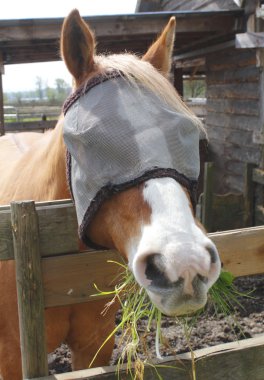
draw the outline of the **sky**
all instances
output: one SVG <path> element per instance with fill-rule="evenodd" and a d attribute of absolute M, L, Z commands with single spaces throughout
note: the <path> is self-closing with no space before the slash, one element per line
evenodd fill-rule
<path fill-rule="evenodd" d="M 32 0 L 8 0 L 2 8 L 1 6 L 0 19 L 44 18 L 51 17 L 65 17 L 73 8 L 77 8 L 82 16 L 116 14 L 125 14 L 134 13 L 136 5 L 136 0 L 46 0 L 42 1 Z M 62 62 L 50 62 L 46 63 L 23 64 L 15 65 L 5 65 L 5 73 L 3 76 L 3 88 L 4 92 L 33 90 L 36 88 L 36 77 L 41 77 L 44 83 L 51 87 L 54 87 L 54 82 L 56 78 L 62 78 L 70 84 L 71 78 L 67 70 Z"/>

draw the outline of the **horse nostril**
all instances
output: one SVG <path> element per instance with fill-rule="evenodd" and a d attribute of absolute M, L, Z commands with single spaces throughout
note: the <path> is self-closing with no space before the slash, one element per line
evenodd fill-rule
<path fill-rule="evenodd" d="M 211 246 L 212 245 L 206 247 L 206 248 L 209 254 L 211 259 L 211 263 L 214 264 L 218 261 L 218 253 L 216 249 L 213 245 Z"/>
<path fill-rule="evenodd" d="M 145 274 L 147 278 L 147 279 L 151 280 L 151 286 L 163 288 L 170 286 L 171 284 L 170 280 L 165 276 L 165 259 L 163 255 L 159 254 L 152 254 L 148 256 L 147 255 L 146 264 Z"/>
<path fill-rule="evenodd" d="M 165 270 L 165 266 L 164 259 L 161 254 L 152 254 L 148 256 L 147 255 L 146 264 L 146 268 L 145 273 L 148 279 L 151 280 L 155 279 L 158 276 L 163 275 Z"/>
<path fill-rule="evenodd" d="M 198 279 L 205 284 L 209 283 L 208 282 L 208 278 L 199 274 L 196 276 L 197 278 Z"/>

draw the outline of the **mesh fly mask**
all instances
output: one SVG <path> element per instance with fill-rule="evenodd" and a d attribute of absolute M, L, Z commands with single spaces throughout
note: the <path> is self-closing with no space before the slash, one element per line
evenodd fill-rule
<path fill-rule="evenodd" d="M 103 202 L 114 194 L 152 178 L 172 177 L 188 190 L 194 208 L 195 205 L 197 181 L 200 169 L 199 150 L 199 140 L 204 137 L 199 129 L 189 117 L 179 113 L 149 90 L 139 84 L 130 83 L 122 74 L 112 71 L 107 74 L 97 76 L 80 88 L 67 99 L 64 105 L 65 120 L 64 125 L 64 137 L 67 148 L 67 171 L 69 184 L 76 207 L 80 237 L 86 245 L 95 246 L 86 235 L 87 228 L 93 217 Z"/>

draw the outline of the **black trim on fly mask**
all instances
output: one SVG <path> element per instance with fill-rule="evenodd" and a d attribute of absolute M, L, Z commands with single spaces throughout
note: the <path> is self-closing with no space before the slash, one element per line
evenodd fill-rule
<path fill-rule="evenodd" d="M 92 248 L 99 249 L 106 248 L 96 244 L 90 240 L 86 234 L 87 229 L 97 211 L 98 211 L 104 201 L 110 198 L 115 194 L 135 186 L 138 186 L 144 182 L 151 179 L 169 177 L 174 179 L 188 191 L 193 209 L 195 211 L 197 200 L 197 180 L 191 180 L 184 175 L 171 168 L 161 168 L 155 167 L 147 171 L 140 176 L 134 179 L 124 183 L 116 185 L 109 183 L 102 187 L 96 194 L 85 213 L 81 224 L 79 227 L 79 236 L 83 242 L 83 243 Z M 63 112 L 65 116 L 69 109 L 79 98 L 87 93 L 94 87 L 102 83 L 111 79 L 122 77 L 122 73 L 116 70 L 112 70 L 96 76 L 81 86 L 72 94 L 67 98 L 63 106 Z M 71 162 L 72 158 L 70 153 L 67 149 L 66 154 L 66 171 L 67 179 L 73 201 L 74 201 L 74 197 L 71 180 Z"/>
<path fill-rule="evenodd" d="M 184 187 L 188 192 L 190 196 L 192 206 L 195 211 L 196 201 L 197 181 L 191 181 L 183 175 L 178 173 L 175 169 L 154 168 L 154 169 L 148 171 L 139 177 L 138 177 L 133 180 L 118 185 L 108 184 L 103 187 L 99 190 L 90 204 L 84 215 L 83 220 L 79 228 L 79 233 L 80 237 L 84 243 L 90 247 L 97 249 L 101 249 L 106 247 L 99 246 L 91 241 L 86 234 L 86 231 L 94 216 L 101 206 L 105 200 L 109 199 L 115 194 L 133 187 L 138 186 L 144 182 L 151 179 L 169 177 L 174 179 Z"/>

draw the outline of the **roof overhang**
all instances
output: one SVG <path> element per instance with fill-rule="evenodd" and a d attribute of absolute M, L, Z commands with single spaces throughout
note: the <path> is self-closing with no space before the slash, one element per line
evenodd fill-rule
<path fill-rule="evenodd" d="M 236 33 L 245 32 L 245 19 L 243 10 L 236 10 L 232 11 L 216 11 L 212 12 L 196 11 L 165 12 L 159 13 L 139 13 L 127 15 L 102 16 L 84 17 L 94 31 L 97 39 L 97 53 L 115 53 L 127 51 L 139 54 L 143 54 L 163 28 L 171 16 L 175 16 L 177 20 L 175 49 L 173 53 L 176 57 L 202 48 L 234 40 Z M 63 18 L 45 19 L 0 20 L 0 52 L 3 64 L 12 64 L 60 60 L 59 47 L 59 41 Z"/>

